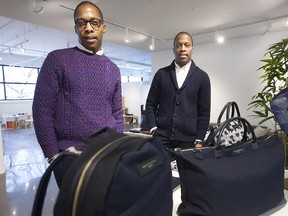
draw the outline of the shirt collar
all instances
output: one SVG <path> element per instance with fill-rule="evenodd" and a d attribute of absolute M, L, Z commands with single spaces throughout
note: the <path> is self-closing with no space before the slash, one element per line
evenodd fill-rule
<path fill-rule="evenodd" d="M 176 70 L 177 69 L 184 69 L 185 70 L 190 68 L 192 61 L 190 60 L 187 64 L 182 67 L 179 66 L 176 62 L 175 60 L 174 62 Z"/>
<path fill-rule="evenodd" d="M 94 54 L 93 53 L 92 51 L 85 48 L 82 44 L 78 43 L 77 47 L 82 50 L 86 52 Z M 103 55 L 104 53 L 104 49 L 102 48 L 100 48 L 98 52 L 97 51 L 95 55 Z"/>

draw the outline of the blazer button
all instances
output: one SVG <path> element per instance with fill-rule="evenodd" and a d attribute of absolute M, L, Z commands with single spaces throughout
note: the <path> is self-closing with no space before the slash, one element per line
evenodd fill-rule
<path fill-rule="evenodd" d="M 176 103 L 177 107 L 180 103 L 178 100 Z"/>
<path fill-rule="evenodd" d="M 174 117 L 178 117 L 178 114 L 174 114 Z"/>

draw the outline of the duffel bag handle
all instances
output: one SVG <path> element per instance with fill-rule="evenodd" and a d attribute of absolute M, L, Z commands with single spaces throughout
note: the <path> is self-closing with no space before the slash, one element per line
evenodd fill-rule
<path fill-rule="evenodd" d="M 231 101 L 230 104 L 230 108 L 227 113 L 226 118 L 226 120 L 233 117 L 241 117 L 240 112 L 238 105 L 235 101 Z M 230 116 L 230 112 L 231 110 L 231 114 Z M 236 115 L 235 113 L 236 111 Z"/>
<path fill-rule="evenodd" d="M 226 112 L 226 119 L 224 120 L 228 120 L 229 118 L 236 117 L 240 117 L 240 111 L 238 106 L 236 102 L 235 101 L 231 101 L 227 103 L 226 103 L 222 109 L 218 117 L 217 121 L 217 125 L 219 125 L 221 122 L 221 120 L 225 112 Z"/>
<path fill-rule="evenodd" d="M 223 122 L 223 123 L 217 130 L 218 133 L 219 131 L 219 136 L 217 137 L 221 137 L 224 132 L 225 128 L 232 122 L 234 121 L 238 121 L 242 123 L 243 125 L 244 131 L 243 136 L 241 141 L 246 141 L 248 138 L 248 133 L 250 132 L 252 135 L 252 141 L 255 142 L 256 140 L 256 136 L 254 131 L 251 125 L 245 118 L 239 117 L 233 117 Z M 215 148 L 220 148 L 221 140 L 222 139 L 218 138 L 216 144 Z"/>
<path fill-rule="evenodd" d="M 48 185 L 51 175 L 55 168 L 58 163 L 62 161 L 64 157 L 70 156 L 74 156 L 77 157 L 80 153 L 80 151 L 76 151 L 72 149 L 74 149 L 74 147 L 71 147 L 66 150 L 58 155 L 48 167 L 44 173 L 39 183 L 38 187 L 34 200 L 31 216 L 38 216 L 42 215 L 42 211 L 45 197 L 47 190 Z"/>
<path fill-rule="evenodd" d="M 96 137 L 105 133 L 108 134 L 112 134 L 116 133 L 116 130 L 112 128 L 108 127 L 103 127 L 103 128 L 93 131 L 85 137 L 84 138 L 84 142 L 87 143 L 88 143 Z"/>

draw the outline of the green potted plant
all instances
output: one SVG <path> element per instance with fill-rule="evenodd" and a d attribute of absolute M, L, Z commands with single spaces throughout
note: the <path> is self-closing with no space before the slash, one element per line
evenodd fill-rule
<path fill-rule="evenodd" d="M 288 86 L 288 38 L 287 38 L 277 43 L 272 44 L 267 50 L 264 56 L 267 57 L 260 61 L 265 64 L 259 68 L 258 67 L 258 71 L 262 71 L 263 73 L 260 77 L 262 80 L 263 87 L 261 91 L 252 97 L 252 101 L 248 104 L 248 109 L 253 109 L 254 117 L 260 118 L 259 125 L 263 124 L 264 122 L 271 121 L 274 126 L 274 131 L 278 133 L 282 140 L 285 145 L 286 159 L 286 169 L 288 169 L 288 149 L 287 145 L 288 141 L 287 136 L 280 128 L 270 107 L 270 102 L 276 94 Z M 285 181 L 286 188 L 288 188 L 288 178 Z"/>
<path fill-rule="evenodd" d="M 248 109 L 253 109 L 254 117 L 260 118 L 259 126 L 260 125 L 267 121 L 272 120 L 275 127 L 275 131 L 278 131 L 277 122 L 276 124 L 275 118 L 271 110 L 270 106 L 270 102 L 274 96 L 280 92 L 280 91 L 288 86 L 288 38 L 287 38 L 277 43 L 272 44 L 267 50 L 264 56 L 267 57 L 260 61 L 265 64 L 259 68 L 258 67 L 258 71 L 263 71 L 263 73 L 260 77 L 264 86 L 262 90 L 258 93 L 252 97 L 252 102 L 249 103 Z"/>

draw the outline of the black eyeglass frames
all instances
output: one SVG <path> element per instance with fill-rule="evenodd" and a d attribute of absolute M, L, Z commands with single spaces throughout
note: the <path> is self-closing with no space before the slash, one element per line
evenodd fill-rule
<path fill-rule="evenodd" d="M 100 26 L 103 24 L 103 20 L 95 18 L 94 18 L 90 20 L 78 19 L 74 21 L 76 26 L 80 29 L 82 30 L 86 28 L 88 22 L 94 30 L 99 30 Z"/>

